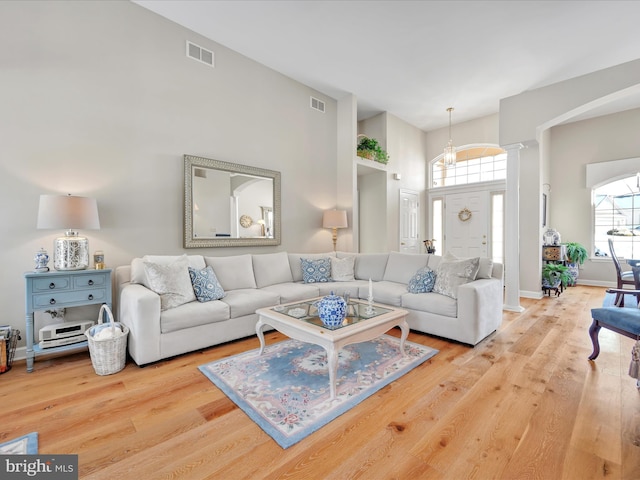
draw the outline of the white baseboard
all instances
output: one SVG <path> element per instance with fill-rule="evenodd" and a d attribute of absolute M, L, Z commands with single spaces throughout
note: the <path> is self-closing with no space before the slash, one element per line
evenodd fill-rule
<path fill-rule="evenodd" d="M 541 299 L 543 296 L 542 291 L 527 291 L 521 290 L 520 293 L 520 297 L 526 298 L 537 299 Z"/>
<path fill-rule="evenodd" d="M 22 346 L 24 347 L 17 347 L 14 356 L 14 361 L 17 360 L 25 360 L 26 358 L 26 346 Z"/>

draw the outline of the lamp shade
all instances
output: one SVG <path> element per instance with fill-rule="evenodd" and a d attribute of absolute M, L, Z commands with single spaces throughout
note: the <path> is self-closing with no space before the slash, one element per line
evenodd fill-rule
<path fill-rule="evenodd" d="M 88 197 L 53 195 L 41 195 L 39 205 L 37 224 L 37 229 L 62 229 L 66 230 L 65 236 L 57 238 L 54 242 L 54 269 L 59 270 L 79 270 L 86 269 L 89 264 L 89 249 L 88 240 L 78 234 L 77 229 L 99 229 L 100 227 L 96 200 Z"/>
<path fill-rule="evenodd" d="M 347 217 L 347 212 L 343 210 L 335 210 L 326 210 L 323 215 L 323 228 L 348 228 Z"/>
<path fill-rule="evenodd" d="M 64 229 L 68 230 L 91 229 L 99 229 L 100 225 L 96 200 L 94 198 L 66 195 L 40 195 L 37 225 L 37 229 Z"/>

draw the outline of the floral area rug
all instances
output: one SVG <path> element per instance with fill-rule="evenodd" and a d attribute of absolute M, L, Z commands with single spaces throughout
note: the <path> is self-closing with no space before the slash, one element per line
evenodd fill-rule
<path fill-rule="evenodd" d="M 322 347 L 294 340 L 287 340 L 266 347 L 263 354 L 259 356 L 259 348 L 197 367 L 284 449 L 301 440 L 409 371 L 437 354 L 438 350 L 411 342 L 405 341 L 405 358 L 400 354 L 399 339 L 385 334 L 374 340 L 345 346 L 339 353 L 337 380 L 337 394 L 335 400 L 330 400 L 329 378 L 326 353 Z"/>
<path fill-rule="evenodd" d="M 0 455 L 17 455 L 38 454 L 38 435 L 36 431 L 28 434 L 0 444 Z"/>

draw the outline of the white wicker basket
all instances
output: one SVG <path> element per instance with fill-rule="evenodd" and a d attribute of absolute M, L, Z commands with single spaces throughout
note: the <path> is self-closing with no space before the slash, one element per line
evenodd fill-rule
<path fill-rule="evenodd" d="M 116 373 L 124 368 L 126 360 L 126 351 L 129 328 L 118 322 L 114 322 L 113 315 L 109 307 L 103 304 L 98 315 L 98 325 L 90 328 L 85 332 L 88 342 L 91 359 L 96 374 L 101 375 L 108 375 Z M 105 329 L 110 329 L 112 334 L 110 338 L 96 338 L 97 333 Z M 109 317 L 109 323 L 104 323 L 104 312 Z"/>

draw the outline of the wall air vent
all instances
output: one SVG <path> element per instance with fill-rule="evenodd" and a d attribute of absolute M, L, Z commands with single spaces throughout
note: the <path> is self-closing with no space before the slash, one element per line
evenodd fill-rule
<path fill-rule="evenodd" d="M 310 97 L 310 107 L 323 113 L 325 112 L 325 102 L 322 101 L 314 97 Z"/>
<path fill-rule="evenodd" d="M 191 42 L 187 41 L 186 44 L 186 55 L 191 58 L 207 65 L 214 67 L 214 53 Z"/>

